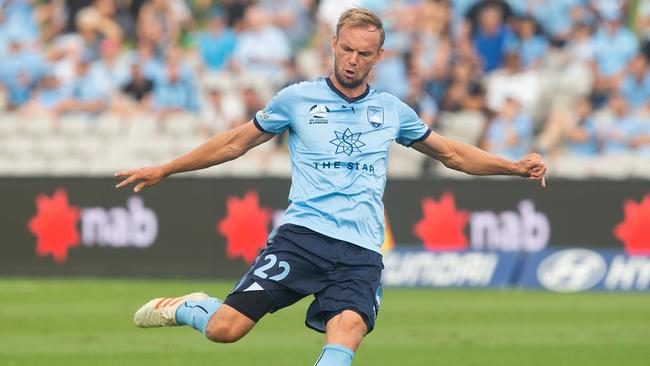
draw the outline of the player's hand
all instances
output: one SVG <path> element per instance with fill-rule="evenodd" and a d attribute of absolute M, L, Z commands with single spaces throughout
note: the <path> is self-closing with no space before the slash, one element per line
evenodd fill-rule
<path fill-rule="evenodd" d="M 543 188 L 545 186 L 545 174 L 547 170 L 546 166 L 540 154 L 534 153 L 530 153 L 516 163 L 517 165 L 517 170 L 520 176 L 533 180 L 537 180 Z"/>
<path fill-rule="evenodd" d="M 160 182 L 166 175 L 162 167 L 158 166 L 151 167 L 145 167 L 134 170 L 128 170 L 115 173 L 115 177 L 128 177 L 115 186 L 119 189 L 134 182 L 140 181 L 135 186 L 133 190 L 136 193 L 141 191 L 145 187 L 154 185 Z"/>

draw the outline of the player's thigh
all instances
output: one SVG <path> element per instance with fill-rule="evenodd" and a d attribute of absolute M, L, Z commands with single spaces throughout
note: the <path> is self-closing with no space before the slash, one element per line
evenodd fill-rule
<path fill-rule="evenodd" d="M 327 287 L 315 294 L 315 301 L 309 306 L 306 322 L 308 326 L 318 331 L 326 331 L 327 327 L 322 327 L 323 323 L 328 326 L 331 319 L 347 310 L 355 313 L 345 317 L 342 325 L 345 326 L 353 320 L 355 325 L 360 318 L 365 324 L 364 334 L 371 332 L 374 328 L 381 302 L 382 292 L 380 281 L 383 267 L 380 254 L 373 252 L 363 256 L 363 250 L 359 250 L 358 258 L 355 258 L 354 253 L 346 253 L 345 260 L 338 263 L 336 270 L 330 273 L 332 280 Z M 355 247 L 353 251 L 357 251 Z"/>
<path fill-rule="evenodd" d="M 231 306 L 256 321 L 268 312 L 273 312 L 293 304 L 308 295 L 320 291 L 328 285 L 328 277 L 324 274 L 333 269 L 331 262 L 316 255 L 298 245 L 295 241 L 304 239 L 282 226 L 273 240 L 261 253 L 251 267 L 227 297 L 225 303 Z M 319 238 L 311 238 L 312 241 Z"/>

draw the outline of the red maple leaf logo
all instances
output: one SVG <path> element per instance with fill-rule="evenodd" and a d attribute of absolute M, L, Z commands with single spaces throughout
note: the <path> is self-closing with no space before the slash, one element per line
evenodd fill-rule
<path fill-rule="evenodd" d="M 422 240 L 426 249 L 433 251 L 462 250 L 467 248 L 467 239 L 464 233 L 464 228 L 467 224 L 469 213 L 464 210 L 456 210 L 454 193 L 446 192 L 442 194 L 439 203 L 432 198 L 427 197 L 422 200 L 422 208 L 424 217 L 414 225 L 413 230 L 415 236 Z"/>
<path fill-rule="evenodd" d="M 630 255 L 650 255 L 650 194 L 646 194 L 642 200 L 638 204 L 632 200 L 626 200 L 623 205 L 624 211 L 624 220 L 614 228 L 614 233 L 615 237 L 624 243 L 626 253 Z"/>
<path fill-rule="evenodd" d="M 77 228 L 77 223 L 80 217 L 79 208 L 74 206 L 69 206 L 67 192 L 62 188 L 55 191 L 51 198 L 44 194 L 39 194 L 36 199 L 37 214 L 31 218 L 28 224 L 28 228 L 37 238 L 36 255 L 43 257 L 51 254 L 55 262 L 61 263 L 66 261 L 69 248 L 74 247 L 79 245 L 79 234 Z"/>
<path fill-rule="evenodd" d="M 218 222 L 217 227 L 218 232 L 224 236 L 227 242 L 226 255 L 230 258 L 242 257 L 248 263 L 252 263 L 261 248 L 265 246 L 267 238 L 269 234 L 268 227 L 271 220 L 272 214 L 270 209 L 260 207 L 257 192 L 251 191 L 246 193 L 242 199 L 235 196 L 229 197 L 226 202 L 227 214 L 225 218 Z"/>

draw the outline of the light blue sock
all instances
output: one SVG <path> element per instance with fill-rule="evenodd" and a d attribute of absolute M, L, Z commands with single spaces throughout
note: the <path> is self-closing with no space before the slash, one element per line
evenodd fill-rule
<path fill-rule="evenodd" d="M 328 344 L 324 346 L 324 347 L 319 357 L 314 366 L 350 366 L 352 362 L 354 356 L 354 352 L 350 349 L 344 346 L 333 344 Z"/>
<path fill-rule="evenodd" d="M 181 304 L 176 311 L 176 322 L 180 325 L 188 325 L 204 334 L 208 322 L 211 316 L 221 307 L 222 303 L 221 301 L 212 297 L 201 301 L 187 301 Z"/>

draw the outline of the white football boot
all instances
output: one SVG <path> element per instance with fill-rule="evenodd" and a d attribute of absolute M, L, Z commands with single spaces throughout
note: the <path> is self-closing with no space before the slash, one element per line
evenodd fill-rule
<path fill-rule="evenodd" d="M 175 315 L 176 311 L 180 305 L 186 301 L 200 301 L 209 298 L 209 296 L 202 292 L 196 292 L 184 296 L 172 298 L 155 298 L 148 302 L 138 309 L 134 315 L 133 320 L 136 325 L 144 328 L 170 326 L 176 326 L 179 324 L 176 322 Z"/>

